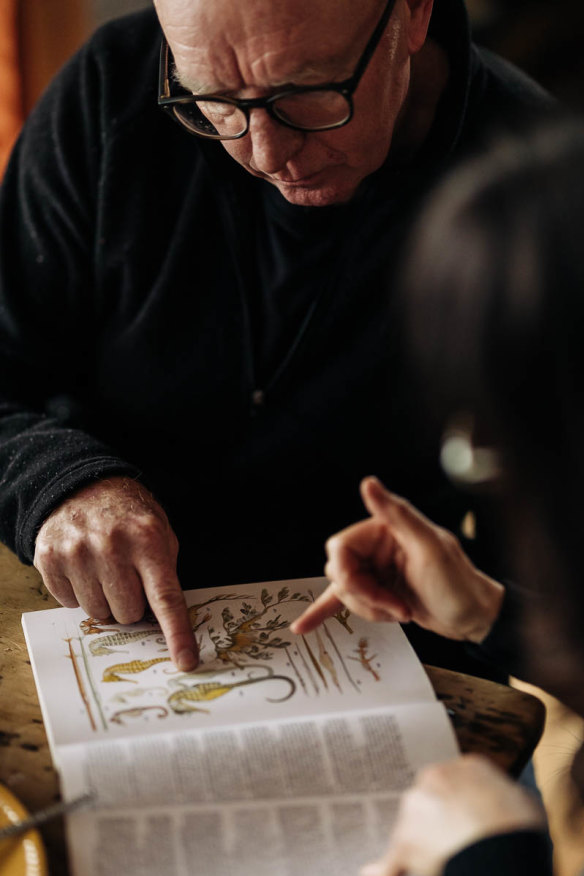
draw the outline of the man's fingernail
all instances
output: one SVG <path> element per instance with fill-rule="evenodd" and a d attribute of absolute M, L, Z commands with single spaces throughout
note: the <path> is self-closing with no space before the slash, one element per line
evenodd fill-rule
<path fill-rule="evenodd" d="M 177 668 L 185 672 L 194 670 L 198 664 L 198 658 L 194 651 L 189 649 L 183 649 L 178 655 L 176 661 Z"/>
<path fill-rule="evenodd" d="M 289 627 L 289 629 L 294 635 L 296 632 L 297 626 L 297 622 L 295 621 L 296 622 L 292 622 Z"/>

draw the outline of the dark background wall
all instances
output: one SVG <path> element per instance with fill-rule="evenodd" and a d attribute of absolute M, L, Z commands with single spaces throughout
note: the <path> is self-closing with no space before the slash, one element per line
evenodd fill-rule
<path fill-rule="evenodd" d="M 145 7 L 150 4 L 149 0 L 92 0 L 94 25 L 99 25 L 107 20 Z"/>
<path fill-rule="evenodd" d="M 468 5 L 475 18 L 475 36 L 477 40 L 515 63 L 530 74 L 566 104 L 579 111 L 584 111 L 584 54 L 582 46 L 584 35 L 584 3 L 580 0 L 479 0 L 469 0 Z"/>

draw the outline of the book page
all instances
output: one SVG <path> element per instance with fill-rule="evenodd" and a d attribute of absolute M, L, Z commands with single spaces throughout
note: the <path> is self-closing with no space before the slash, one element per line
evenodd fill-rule
<path fill-rule="evenodd" d="M 336 876 L 355 876 L 360 866 L 383 853 L 402 790 L 410 785 L 416 770 L 422 765 L 456 756 L 457 748 L 453 732 L 443 707 L 436 702 L 283 721 L 159 735 L 134 740 L 109 738 L 88 746 L 72 745 L 62 750 L 64 794 L 69 799 L 88 792 L 93 794 L 97 809 L 68 816 L 68 832 L 73 876 L 104 876 L 137 871 L 143 876 L 190 876 L 194 871 L 210 876 L 229 874 L 311 876 L 334 872 Z"/>
<path fill-rule="evenodd" d="M 401 628 L 395 624 L 365 622 L 343 610 L 312 633 L 298 637 L 288 632 L 289 623 L 326 588 L 326 578 L 193 590 L 186 593 L 190 620 L 199 645 L 201 661 L 197 671 L 183 674 L 172 665 L 161 630 L 153 617 L 131 626 L 89 620 L 81 609 L 55 609 L 23 614 L 23 624 L 53 757 L 59 767 L 58 746 L 107 738 L 153 734 L 175 729 L 221 727 L 250 722 L 275 720 L 435 699 L 431 685 Z"/>

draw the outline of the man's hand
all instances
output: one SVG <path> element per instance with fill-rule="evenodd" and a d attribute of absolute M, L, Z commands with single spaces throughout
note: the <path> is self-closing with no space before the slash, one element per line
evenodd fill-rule
<path fill-rule="evenodd" d="M 167 642 L 171 658 L 179 669 L 190 672 L 198 663 L 197 646 L 189 623 L 186 605 L 176 572 L 178 542 L 164 511 L 144 487 L 129 477 L 113 477 L 83 488 L 63 503 L 46 519 L 37 536 L 34 563 L 51 594 L 65 607 L 81 606 L 91 618 L 106 619 L 111 615 L 123 625 L 141 620 L 148 600 Z"/>
<path fill-rule="evenodd" d="M 361 876 L 403 876 L 407 873 L 414 873 L 418 876 L 440 876 L 450 858 L 466 847 L 489 836 L 521 830 L 545 829 L 545 814 L 539 803 L 527 792 L 515 783 L 486 759 L 475 755 L 468 755 L 452 761 L 427 767 L 420 771 L 413 787 L 403 795 L 387 854 L 383 859 L 362 869 Z"/>
<path fill-rule="evenodd" d="M 330 582 L 329 588 L 290 626 L 293 633 L 305 634 L 338 612 L 343 604 L 352 612 L 370 621 L 416 622 L 420 626 L 451 639 L 481 642 L 488 633 L 500 610 L 504 592 L 504 587 L 475 568 L 452 533 L 434 524 L 405 500 L 387 491 L 376 478 L 366 478 L 361 486 L 363 500 L 372 517 L 347 528 L 329 539 L 326 546 L 328 558 L 325 573 Z"/>

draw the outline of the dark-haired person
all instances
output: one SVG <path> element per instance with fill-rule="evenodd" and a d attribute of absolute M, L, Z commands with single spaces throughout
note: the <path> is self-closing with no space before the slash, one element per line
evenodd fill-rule
<path fill-rule="evenodd" d="M 387 300 L 386 282 L 420 199 L 448 168 L 476 149 L 493 131 L 548 112 L 551 99 L 523 74 L 472 44 L 463 0 L 348 0 L 157 0 L 154 7 L 101 28 L 50 86 L 25 128 L 7 171 L 0 198 L 0 536 L 26 563 L 34 562 L 49 589 L 63 604 L 128 623 L 140 618 L 148 599 L 167 636 L 171 657 L 185 670 L 198 659 L 180 587 L 307 576 L 321 569 L 324 537 L 360 515 L 356 484 L 373 468 L 444 524 L 456 529 L 468 509 L 421 451 L 407 421 L 412 401 Z M 463 660 L 457 650 L 429 639 L 425 658 L 440 663 Z M 480 527 L 477 551 L 490 542 Z"/>
<path fill-rule="evenodd" d="M 582 496 L 584 492 L 584 126 L 573 122 L 502 145 L 455 176 L 434 196 L 419 226 L 408 260 L 405 285 L 413 360 L 428 385 L 434 416 L 445 426 L 442 464 L 459 482 L 490 493 L 523 589 L 505 588 L 471 564 L 456 538 L 371 477 L 362 483 L 362 494 L 371 517 L 337 534 L 328 542 L 330 589 L 296 622 L 296 632 L 307 632 L 343 603 L 370 620 L 413 621 L 431 630 L 467 643 L 519 676 L 540 685 L 584 717 L 584 555 L 582 551 Z M 482 759 L 465 758 L 426 769 L 405 797 L 386 858 L 365 871 L 376 876 L 438 876 L 551 874 L 543 811 L 527 793 Z M 584 801 L 584 747 L 575 757 L 571 775 Z"/>

